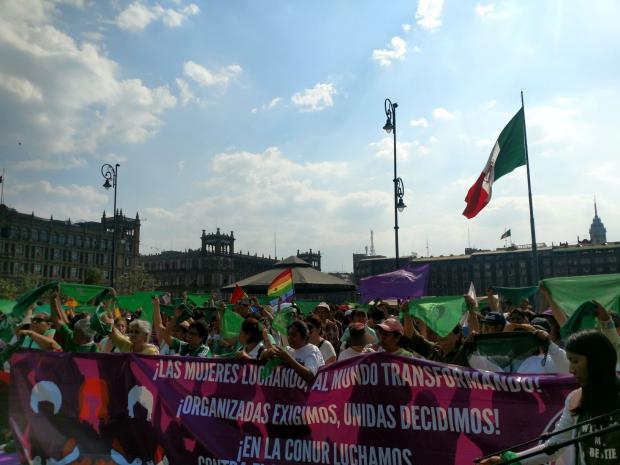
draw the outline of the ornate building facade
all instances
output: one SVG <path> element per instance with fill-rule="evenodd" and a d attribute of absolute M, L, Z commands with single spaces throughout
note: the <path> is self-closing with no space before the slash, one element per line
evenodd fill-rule
<path fill-rule="evenodd" d="M 141 256 L 140 260 L 144 267 L 146 272 L 156 278 L 159 288 L 176 293 L 184 291 L 193 292 L 202 292 L 216 290 L 228 284 L 269 269 L 277 262 L 276 258 L 261 256 L 257 254 L 235 252 L 235 238 L 233 230 L 230 234 L 222 233 L 218 227 L 216 232 L 207 234 L 205 230 L 202 231 L 200 249 L 181 251 L 165 251 L 161 253 Z"/>
<path fill-rule="evenodd" d="M 106 217 L 105 211 L 100 222 L 84 222 L 72 223 L 70 219 L 64 220 L 47 219 L 20 212 L 5 205 L 0 205 L 0 277 L 16 281 L 25 274 L 39 275 L 43 280 L 58 280 L 76 282 L 83 282 L 88 269 L 95 268 L 100 270 L 105 282 L 109 280 L 112 263 L 112 242 L 114 234 L 114 217 Z M 118 229 L 116 239 L 116 272 L 117 276 L 133 268 L 137 263 L 139 255 L 140 231 L 140 220 L 137 213 L 135 218 L 127 218 L 120 210 L 117 214 Z"/>
<path fill-rule="evenodd" d="M 465 293 L 472 281 L 480 294 L 489 286 L 521 287 L 534 285 L 532 267 L 533 263 L 531 245 L 526 245 L 488 250 L 466 249 L 465 254 L 422 258 L 400 257 L 400 267 L 431 264 L 427 295 L 457 295 Z M 538 244 L 538 266 L 541 278 L 614 273 L 620 273 L 620 242 L 606 242 L 606 231 L 600 218 L 595 203 L 595 215 L 590 231 L 591 240 L 578 241 L 574 246 L 567 243 L 549 246 L 542 244 Z M 395 259 L 383 257 L 363 257 L 363 254 L 354 254 L 353 259 L 354 278 L 356 283 L 363 277 L 389 272 L 395 270 Z"/>

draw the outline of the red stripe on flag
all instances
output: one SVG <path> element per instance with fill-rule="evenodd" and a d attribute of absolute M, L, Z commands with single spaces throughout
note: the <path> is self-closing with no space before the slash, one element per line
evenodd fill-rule
<path fill-rule="evenodd" d="M 292 282 L 292 271 L 290 268 L 277 275 L 268 287 L 268 293 L 269 295 L 269 291 L 273 289 L 273 288 L 280 287 L 288 282 Z"/>
<path fill-rule="evenodd" d="M 465 201 L 468 204 L 462 214 L 469 219 L 474 217 L 485 207 L 489 200 L 489 193 L 483 189 L 483 183 L 486 173 L 482 172 L 476 182 L 470 188 L 466 196 Z"/>
<path fill-rule="evenodd" d="M 231 304 L 235 304 L 241 299 L 249 297 L 247 295 L 240 286 L 236 285 L 236 286 L 230 298 L 230 302 Z"/>

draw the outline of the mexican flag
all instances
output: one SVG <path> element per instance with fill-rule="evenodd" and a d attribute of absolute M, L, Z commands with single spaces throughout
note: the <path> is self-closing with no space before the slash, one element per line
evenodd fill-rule
<path fill-rule="evenodd" d="M 469 190 L 465 199 L 467 205 L 462 214 L 468 218 L 473 218 L 487 205 L 491 198 L 493 183 L 501 177 L 518 167 L 526 164 L 524 123 L 524 112 L 522 107 L 501 132 L 494 146 L 484 169 L 474 184 Z"/>

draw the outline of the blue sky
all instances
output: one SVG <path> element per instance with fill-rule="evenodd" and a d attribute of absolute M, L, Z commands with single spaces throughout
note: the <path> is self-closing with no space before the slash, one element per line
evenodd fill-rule
<path fill-rule="evenodd" d="M 593 214 L 594 194 L 610 240 L 617 239 L 620 219 L 613 214 L 620 191 L 618 184 L 620 33 L 615 20 L 620 14 L 619 2 L 511 1 L 248 1 L 0 0 L 0 160 L 6 171 L 5 202 L 12 207 L 46 217 L 94 220 L 112 209 L 112 193 L 102 189 L 101 163 L 120 163 L 118 205 L 126 213 L 143 217 L 141 252 L 199 247 L 201 229 L 235 231 L 237 250 L 273 256 L 275 232 L 278 257 L 309 249 L 322 250 L 324 271 L 352 270 L 352 252 L 362 252 L 374 231 L 376 253 L 393 256 L 392 140 L 381 129 L 385 121 L 384 98 L 398 102 L 398 175 L 404 179 L 406 209 L 400 216 L 400 253 L 426 255 L 427 240 L 431 255 L 462 253 L 467 244 L 485 249 L 500 247 L 503 228 L 511 228 L 515 243 L 530 243 L 525 168 L 520 168 L 495 183 L 491 203 L 472 221 L 462 217 L 465 193 L 480 173 L 499 132 L 520 106 L 520 89 L 524 89 L 538 241 L 550 244 L 586 237 Z"/>

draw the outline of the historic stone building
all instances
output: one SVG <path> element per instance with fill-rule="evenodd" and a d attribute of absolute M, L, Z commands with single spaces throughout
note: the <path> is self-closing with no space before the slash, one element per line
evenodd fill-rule
<path fill-rule="evenodd" d="M 235 238 L 233 230 L 230 234 L 222 233 L 218 227 L 216 232 L 207 234 L 205 230 L 202 231 L 200 249 L 181 251 L 167 251 L 156 254 L 141 256 L 141 262 L 148 273 L 154 276 L 160 288 L 176 293 L 184 291 L 195 292 L 211 291 L 269 269 L 279 260 L 275 257 L 247 253 L 235 252 Z M 312 266 L 320 270 L 320 252 L 315 252 L 311 250 L 300 254 L 298 250 L 298 256 L 310 262 Z"/>
<path fill-rule="evenodd" d="M 427 295 L 457 295 L 465 293 L 472 281 L 480 294 L 489 286 L 502 286 L 515 287 L 530 286 L 534 284 L 532 268 L 533 263 L 531 245 L 514 246 L 492 250 L 465 249 L 465 254 L 422 258 L 400 257 L 400 266 L 418 266 L 431 263 Z M 620 273 L 620 242 L 606 243 L 606 231 L 597 213 L 595 204 L 595 216 L 590 230 L 591 240 L 578 241 L 574 246 L 567 243 L 549 246 L 542 244 L 538 244 L 538 266 L 541 278 L 612 273 Z M 353 259 L 354 277 L 357 284 L 361 278 L 395 270 L 395 258 L 371 257 L 364 258 L 359 254 L 354 254 Z"/>
<path fill-rule="evenodd" d="M 0 277 L 15 281 L 27 273 L 41 276 L 42 280 L 57 280 L 77 282 L 84 282 L 88 268 L 96 268 L 101 270 L 105 282 L 109 281 L 112 264 L 112 243 L 114 231 L 114 217 L 106 217 L 105 211 L 100 222 L 81 222 L 73 223 L 70 219 L 64 220 L 46 219 L 35 216 L 34 212 L 30 214 L 22 213 L 5 205 L 0 205 Z M 117 216 L 118 229 L 116 239 L 116 277 L 136 266 L 139 255 L 140 231 L 140 220 L 137 213 L 135 219 L 126 217 L 120 210 Z"/>

